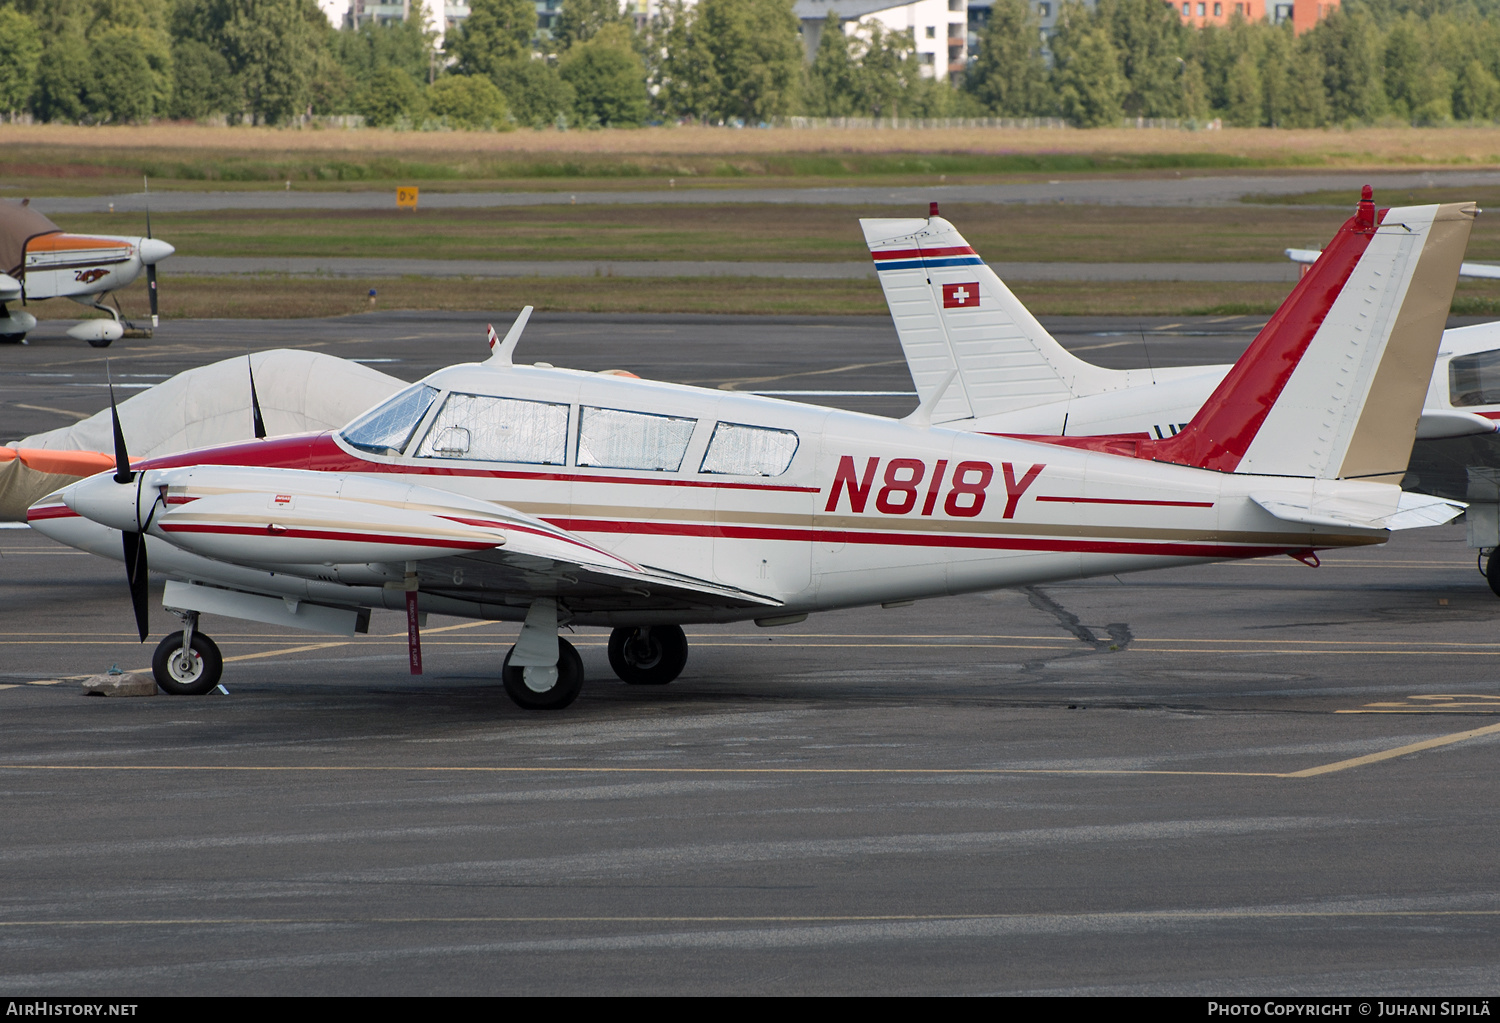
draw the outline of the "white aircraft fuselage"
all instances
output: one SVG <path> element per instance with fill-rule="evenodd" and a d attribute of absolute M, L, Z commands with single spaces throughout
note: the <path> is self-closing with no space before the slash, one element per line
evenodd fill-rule
<path fill-rule="evenodd" d="M 524 618 L 525 603 L 506 604 L 507 592 L 486 588 L 483 571 L 462 571 L 462 553 L 434 559 L 430 541 L 494 546 L 492 532 L 398 528 L 373 544 L 367 533 L 338 551 L 334 528 L 321 518 L 300 519 L 296 504 L 359 477 L 405 488 L 404 503 L 472 517 L 497 504 L 549 524 L 628 564 L 691 577 L 767 599 L 744 607 L 635 607 L 585 599 L 572 621 L 610 625 L 768 618 L 1128 571 L 1384 542 L 1384 529 L 1290 523 L 1271 515 L 1250 496 L 1309 506 L 1324 492 L 1358 496 L 1393 512 L 1396 490 L 1386 484 L 1236 475 L 910 423 L 761 397 L 552 368 L 467 366 L 446 368 L 423 382 L 439 390 L 398 455 L 359 450 L 338 433 L 251 442 L 140 463 L 142 522 L 163 486 L 167 502 L 147 531 L 152 567 L 175 577 L 243 586 L 300 599 L 399 608 L 405 594 L 383 584 L 401 578 L 403 553 L 418 554 L 424 609 L 498 618 Z M 567 407 L 566 447 L 560 464 L 503 464 L 449 455 L 420 454 L 446 397 L 454 392 Z M 694 421 L 677 469 L 669 471 L 626 470 L 579 464 L 579 420 L 585 409 L 637 412 Z M 786 469 L 773 477 L 701 471 L 716 427 L 721 422 L 795 434 L 795 450 Z M 120 559 L 118 531 L 80 516 L 57 498 L 33 509 L 31 524 L 62 541 Z M 119 487 L 106 473 L 77 485 L 69 500 L 97 519 L 107 514 L 81 495 L 89 487 L 117 505 L 118 526 L 131 527 L 136 487 Z M 278 533 L 335 543 L 312 562 L 266 545 Z M 199 499 L 241 494 L 239 507 L 193 522 Z M 281 506 L 251 496 L 274 493 L 293 498 Z M 384 490 L 370 499 L 388 507 L 398 492 Z"/>

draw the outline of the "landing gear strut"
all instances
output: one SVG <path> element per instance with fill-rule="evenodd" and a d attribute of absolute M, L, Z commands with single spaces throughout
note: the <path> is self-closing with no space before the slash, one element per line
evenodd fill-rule
<path fill-rule="evenodd" d="M 609 663 L 618 677 L 628 684 L 639 685 L 663 685 L 671 682 L 681 673 L 687 661 L 688 645 L 684 632 L 678 625 L 626 627 L 613 629 L 608 644 Z"/>
<path fill-rule="evenodd" d="M 194 612 L 181 613 L 185 626 L 183 630 L 169 634 L 157 647 L 152 659 L 153 673 L 158 686 L 168 695 L 203 695 L 219 684 L 223 666 L 222 654 L 216 644 L 207 636 L 197 631 L 198 614 Z"/>

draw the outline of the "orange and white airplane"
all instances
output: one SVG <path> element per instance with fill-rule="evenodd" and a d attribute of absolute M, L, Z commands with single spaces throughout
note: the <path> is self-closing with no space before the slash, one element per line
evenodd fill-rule
<path fill-rule="evenodd" d="M 125 333 L 119 312 L 103 304 L 104 295 L 133 283 L 143 272 L 147 274 L 152 327 L 159 325 L 156 264 L 175 253 L 174 246 L 150 236 L 149 215 L 146 236 L 79 235 L 66 232 L 27 204 L 0 200 L 0 343 L 20 343 L 36 324 L 36 318 L 26 311 L 11 309 L 10 304 L 64 297 L 108 313 L 110 320 L 84 320 L 67 333 L 96 347 L 106 347 Z"/>
<path fill-rule="evenodd" d="M 1126 441 L 1170 439 L 1197 415 L 1231 369 L 1227 364 L 1115 371 L 1089 363 L 1066 351 L 1023 306 L 952 225 L 934 212 L 930 219 L 868 219 L 861 222 L 920 399 L 929 400 L 942 387 L 932 420 L 952 428 L 995 434 L 1076 438 L 1110 436 Z M 1404 486 L 1411 491 L 1469 503 L 1469 545 L 1490 551 L 1500 546 L 1500 321 L 1444 331 L 1434 364 L 1409 368 L 1427 382 Z M 1366 187 L 1359 216 L 1390 219 L 1389 211 L 1377 211 Z M 1500 596 L 1500 559 L 1489 559 L 1486 575 Z M 1281 330 L 1290 307 L 1284 304 L 1261 333 Z M 1460 275 L 1477 275 L 1479 264 L 1462 263 Z M 1307 274 L 1322 263 L 1308 260 Z"/>
<path fill-rule="evenodd" d="M 141 637 L 147 637 L 146 566 L 167 575 L 163 601 L 186 625 L 161 641 L 152 660 L 158 684 L 169 693 L 204 693 L 219 682 L 223 659 L 200 625 L 202 613 L 350 634 L 365 630 L 372 609 L 406 609 L 412 671 L 419 669 L 422 612 L 524 623 L 500 673 L 509 696 L 523 708 L 564 708 L 584 684 L 581 659 L 557 630 L 564 624 L 611 627 L 610 664 L 626 683 L 663 684 L 678 676 L 688 657 L 682 624 L 752 620 L 763 627 L 799 622 L 812 613 L 1122 572 L 1285 554 L 1314 564 L 1317 550 L 1383 543 L 1391 529 L 1447 520 L 1459 507 L 1398 488 L 1413 441 L 1426 379 L 1409 368 L 1432 364 L 1475 210 L 1466 205 L 1393 209 L 1378 226 L 1370 209 L 1350 219 L 1277 317 L 1186 427 L 1170 438 L 1082 444 L 1072 437 L 1039 442 L 932 425 L 937 396 L 901 421 L 758 396 L 512 362 L 529 307 L 485 362 L 440 369 L 334 432 L 259 440 L 131 463 L 117 425 L 116 467 L 46 496 L 28 511 L 31 526 L 63 543 L 125 561 Z"/>

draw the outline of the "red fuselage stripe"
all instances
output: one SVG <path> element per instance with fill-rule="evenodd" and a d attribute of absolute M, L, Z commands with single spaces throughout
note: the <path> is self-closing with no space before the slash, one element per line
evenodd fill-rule
<path fill-rule="evenodd" d="M 51 505 L 53 506 L 35 507 L 28 509 L 27 516 L 27 522 L 49 519 L 68 517 L 78 517 L 77 513 L 62 505 Z"/>
<path fill-rule="evenodd" d="M 1035 501 L 1042 502 L 1110 505 L 1165 507 L 1179 507 L 1212 508 L 1214 503 L 1210 502 L 1097 498 L 1054 496 L 1036 496 Z"/>
<path fill-rule="evenodd" d="M 1216 544 L 1131 542 L 1114 540 L 1083 541 L 1054 538 L 1024 538 L 927 533 L 905 534 L 838 530 L 750 527 L 677 523 L 633 522 L 560 518 L 548 518 L 549 523 L 579 533 L 592 532 L 809 542 L 842 542 L 856 544 L 1053 552 L 1058 553 L 1106 553 L 1189 557 L 1234 558 L 1260 557 L 1288 549 L 1280 545 L 1247 546 Z"/>

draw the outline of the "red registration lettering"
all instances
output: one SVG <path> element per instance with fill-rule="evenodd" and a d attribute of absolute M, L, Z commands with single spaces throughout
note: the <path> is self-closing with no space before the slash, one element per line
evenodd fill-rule
<path fill-rule="evenodd" d="M 870 491 L 876 467 L 879 461 L 878 457 L 869 457 L 862 481 L 857 479 L 855 465 L 852 456 L 841 456 L 840 461 L 825 509 L 826 513 L 835 511 L 840 497 L 847 486 L 851 511 L 858 513 L 863 513 Z"/>
<path fill-rule="evenodd" d="M 1020 499 L 1023 494 L 1038 477 L 1046 464 L 1033 464 L 1017 482 L 1012 463 L 1002 463 L 1002 471 L 1008 500 L 1002 518 L 1009 519 L 1013 517 Z"/>
<path fill-rule="evenodd" d="M 953 471 L 952 485 L 944 504 L 944 510 L 948 515 L 956 517 L 977 517 L 985 504 L 985 491 L 993 477 L 993 467 L 987 462 L 965 461 L 959 463 Z M 971 500 L 966 504 L 959 504 L 960 497 L 967 497 Z M 967 478 L 971 474 L 977 474 L 978 478 L 972 481 Z"/>
<path fill-rule="evenodd" d="M 909 513 L 916 504 L 918 487 L 925 474 L 925 465 L 921 460 L 909 458 L 897 458 L 889 461 L 884 474 L 885 485 L 877 495 L 876 506 L 881 513 L 897 515 Z M 898 477 L 903 472 L 910 474 L 904 479 Z"/>

